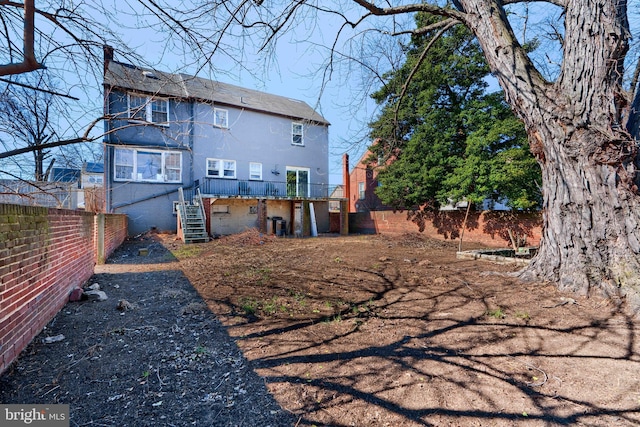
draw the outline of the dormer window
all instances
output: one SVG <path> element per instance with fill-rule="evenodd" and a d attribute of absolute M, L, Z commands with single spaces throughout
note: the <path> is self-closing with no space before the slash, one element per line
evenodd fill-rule
<path fill-rule="evenodd" d="M 128 96 L 128 115 L 129 119 L 159 124 L 168 124 L 169 99 L 165 98 L 159 98 L 129 93 Z"/>
<path fill-rule="evenodd" d="M 292 125 L 292 144 L 295 145 L 300 145 L 300 146 L 304 145 L 303 132 L 303 124 L 301 123 L 293 122 Z"/>
<path fill-rule="evenodd" d="M 156 79 L 157 81 L 158 77 L 153 73 L 155 72 L 151 71 L 146 70 L 142 72 L 143 76 L 147 78 Z"/>

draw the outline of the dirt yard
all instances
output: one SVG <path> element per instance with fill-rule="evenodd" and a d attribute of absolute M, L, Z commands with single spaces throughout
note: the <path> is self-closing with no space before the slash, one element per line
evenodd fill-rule
<path fill-rule="evenodd" d="M 423 239 L 417 234 L 398 237 L 370 236 L 332 237 L 299 240 L 275 239 L 248 233 L 192 248 L 166 242 L 182 259 L 183 271 L 228 330 L 281 406 L 298 417 L 298 425 L 363 426 L 543 426 L 556 425 L 619 426 L 640 425 L 640 323 L 625 315 L 619 307 L 600 299 L 586 299 L 560 294 L 550 284 L 524 284 L 505 275 L 516 267 L 455 259 L 456 244 Z"/>
<path fill-rule="evenodd" d="M 135 308 L 148 308 L 142 326 L 110 326 L 109 335 L 100 335 L 101 347 L 94 349 L 101 363 L 99 371 L 119 370 L 118 366 L 133 366 L 131 386 L 124 382 L 91 405 L 92 397 L 83 399 L 83 412 L 95 410 L 96 416 L 77 425 L 150 425 L 253 425 L 332 426 L 631 426 L 640 424 L 640 322 L 625 315 L 622 307 L 598 298 L 585 299 L 558 293 L 551 284 L 523 284 L 507 275 L 516 267 L 482 261 L 456 260 L 457 244 L 424 239 L 419 235 L 326 237 L 303 239 L 275 238 L 252 231 L 202 244 L 184 245 L 170 235 L 159 235 L 164 251 L 152 250 L 148 256 L 121 255 L 123 262 L 96 278 L 112 292 L 128 287 L 116 268 L 127 270 L 154 257 L 167 264 L 151 278 L 160 295 L 156 300 L 146 293 L 128 297 Z M 64 404 L 65 396 L 51 379 L 36 387 L 24 372 L 38 369 L 28 358 L 45 357 L 43 344 L 33 344 L 1 385 L 17 392 L 0 391 L 0 398 L 24 399 L 26 389 L 35 388 Z M 158 362 L 150 369 L 140 360 L 131 360 L 122 345 L 135 341 L 152 348 Z M 112 404 L 108 399 L 119 399 L 122 414 L 136 411 L 154 422 L 139 424 L 133 414 L 128 422 L 97 413 Z M 244 363 L 224 341 L 213 323 L 223 326 L 249 362 Z M 189 285 L 176 294 L 174 270 L 182 270 L 199 296 L 188 294 Z M 111 306 L 106 322 L 120 321 L 136 314 L 136 309 L 121 314 Z M 179 406 L 185 414 L 184 423 L 176 422 L 171 413 Z M 215 403 L 218 407 L 209 424 L 192 421 L 205 419 Z M 180 314 L 166 321 L 159 318 L 180 306 Z M 134 401 L 133 391 L 146 387 L 147 396 Z M 209 319 L 207 310 L 193 298 L 202 297 L 215 319 Z M 246 376 L 227 381 L 224 372 Z M 162 338 L 163 323 L 175 323 Z M 87 347 L 93 343 L 86 334 L 80 341 Z M 272 405 L 267 389 L 282 409 Z M 113 374 L 115 383 L 127 375 Z M 93 372 L 85 381 L 98 381 Z M 120 279 L 118 289 L 109 283 Z M 193 327 L 196 334 L 183 333 Z M 266 393 L 252 400 L 250 395 Z M 203 403 L 203 396 L 213 399 Z"/>

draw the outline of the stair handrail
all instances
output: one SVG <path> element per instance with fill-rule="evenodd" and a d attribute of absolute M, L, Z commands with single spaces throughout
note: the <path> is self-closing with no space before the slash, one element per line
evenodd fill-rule
<path fill-rule="evenodd" d="M 184 196 L 184 192 L 182 187 L 178 187 L 179 202 L 178 209 L 178 213 L 180 217 L 180 221 L 182 229 L 183 234 L 186 233 L 186 229 L 187 225 L 186 220 L 186 204 Z"/>
<path fill-rule="evenodd" d="M 195 197 L 199 206 L 199 207 L 203 222 L 205 225 L 205 230 L 206 228 L 206 216 L 203 202 L 201 194 L 199 188 L 196 188 L 196 195 Z"/>

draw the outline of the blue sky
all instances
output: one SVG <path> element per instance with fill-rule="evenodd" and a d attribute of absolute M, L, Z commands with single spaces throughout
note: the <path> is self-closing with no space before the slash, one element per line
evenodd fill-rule
<path fill-rule="evenodd" d="M 368 96 L 378 85 L 377 80 L 364 73 L 357 61 L 347 60 L 337 63 L 331 79 L 322 87 L 324 69 L 322 65 L 328 55 L 327 47 L 332 45 L 340 23 L 327 14 L 315 20 L 308 16 L 301 17 L 291 29 L 282 36 L 276 48 L 266 59 L 251 52 L 251 46 L 237 48 L 246 41 L 238 39 L 226 40 L 231 49 L 236 49 L 247 69 L 240 68 L 237 62 L 223 54 L 213 55 L 211 67 L 198 68 L 188 52 L 184 52 L 179 40 L 167 44 L 167 32 L 156 31 L 161 27 L 140 13 L 140 3 L 114 2 L 121 10 L 109 19 L 102 17 L 96 9 L 89 8 L 83 13 L 92 14 L 96 22 L 110 22 L 111 30 L 124 41 L 125 46 L 142 57 L 145 65 L 169 72 L 183 72 L 305 101 L 319 111 L 330 123 L 330 183 L 341 184 L 341 156 L 348 151 L 353 166 L 366 148 L 366 123 L 375 118 L 376 105 Z M 372 18 L 368 28 L 366 23 L 353 30 L 345 32 L 336 45 L 337 51 L 350 52 L 382 73 L 401 58 L 398 38 L 380 36 L 376 33 L 363 44 L 349 44 L 352 38 L 367 37 L 366 28 L 395 30 L 402 19 L 412 21 L 409 16 L 392 18 Z M 68 106 L 78 116 L 76 130 L 101 114 L 101 76 L 66 69 L 62 91 L 83 99 Z M 531 33 L 549 17 L 548 12 L 532 3 L 530 11 L 532 19 L 526 24 Z M 56 64 L 49 58 L 48 67 L 64 69 L 71 66 L 62 62 Z M 87 0 L 87 6 L 93 1 L 97 4 L 110 3 L 102 0 Z M 131 62 L 127 59 L 116 54 L 116 60 Z M 349 12 L 356 14 L 362 12 L 358 7 Z M 516 23 L 516 34 L 522 35 Z M 127 14 L 126 7 L 132 7 Z M 63 36 L 59 28 L 57 34 Z"/>
<path fill-rule="evenodd" d="M 354 70 L 337 70 L 332 79 L 323 83 L 322 64 L 329 52 L 322 46 L 331 46 L 336 32 L 335 22 L 324 20 L 311 24 L 313 37 L 297 34 L 297 27 L 283 37 L 265 61 L 263 57 L 252 53 L 249 47 L 241 51 L 242 61 L 246 68 L 239 67 L 237 62 L 223 54 L 213 55 L 211 67 L 198 67 L 194 58 L 182 50 L 179 39 L 172 44 L 167 43 L 167 33 L 159 31 L 160 25 L 147 22 L 140 12 L 140 3 L 117 3 L 117 7 L 124 9 L 131 7 L 130 13 L 123 11 L 106 18 L 98 8 L 87 7 L 82 13 L 91 19 L 109 26 L 111 31 L 124 42 L 124 46 L 114 43 L 115 50 L 131 50 L 141 57 L 139 65 L 148 66 L 167 72 L 182 72 L 304 101 L 321 113 L 331 124 L 329 131 L 330 155 L 329 164 L 330 184 L 342 183 L 341 170 L 342 153 L 348 152 L 354 164 L 366 148 L 366 124 L 374 117 L 376 106 L 362 91 L 361 74 Z M 87 125 L 102 114 L 102 92 L 101 64 L 83 65 L 69 61 L 69 57 L 50 55 L 45 60 L 46 67 L 60 78 L 56 86 L 58 91 L 81 99 L 77 101 L 63 100 L 68 103 L 58 125 L 62 139 L 75 137 L 86 130 Z M 33 171 L 31 154 L 0 163 L 0 168 L 29 179 Z M 70 146 L 64 148 L 70 153 L 67 157 L 94 161 L 93 155 L 87 151 L 79 154 Z M 60 28 L 51 28 L 50 36 L 63 45 L 68 37 Z M 95 153 L 101 153 L 100 140 L 101 126 L 97 126 L 91 133 L 98 140 L 90 145 Z M 50 23 L 39 17 L 35 25 L 46 33 Z M 64 166 L 63 154 L 56 154 L 56 167 Z M 115 59 L 124 62 L 136 62 L 116 52 Z M 298 35 L 306 42 L 296 42 Z M 99 53 L 100 48 L 97 44 L 94 52 Z M 231 40 L 239 45 L 243 41 Z M 48 47 L 44 46 L 40 49 L 46 52 Z M 71 125 L 65 116 L 69 116 Z"/>

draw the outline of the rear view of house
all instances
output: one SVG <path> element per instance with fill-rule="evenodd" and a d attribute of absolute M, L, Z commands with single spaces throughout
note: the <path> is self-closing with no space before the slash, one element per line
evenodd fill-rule
<path fill-rule="evenodd" d="M 182 188 L 189 201 L 199 191 L 203 199 L 209 233 L 222 235 L 240 232 L 247 228 L 257 227 L 266 232 L 274 232 L 276 226 L 284 234 L 303 232 L 305 219 L 313 212 L 319 232 L 327 231 L 329 226 L 328 211 L 329 178 L 328 167 L 328 122 L 305 102 L 183 74 L 171 74 L 114 61 L 112 51 L 108 46 L 105 50 L 105 74 L 104 79 L 106 127 L 105 148 L 105 179 L 107 212 L 127 213 L 129 220 L 129 234 L 137 234 L 151 229 L 176 231 L 176 206 L 179 200 L 178 189 Z"/>

